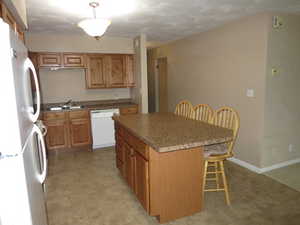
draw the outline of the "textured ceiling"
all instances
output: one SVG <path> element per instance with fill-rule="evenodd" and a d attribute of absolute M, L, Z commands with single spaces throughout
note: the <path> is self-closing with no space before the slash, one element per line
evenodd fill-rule
<path fill-rule="evenodd" d="M 105 16 L 110 18 L 112 22 L 105 35 L 112 36 L 133 38 L 141 33 L 145 33 L 149 41 L 169 41 L 181 38 L 213 28 L 229 21 L 243 16 L 250 15 L 260 12 L 270 11 L 296 13 L 300 12 L 300 0 L 134 0 L 135 4 L 135 9 L 128 13 L 124 12 L 120 15 L 115 15 L 107 10 L 99 10 L 97 17 Z M 77 27 L 77 23 L 81 20 L 87 18 L 92 17 L 92 11 L 88 6 L 89 0 L 27 0 L 29 31 L 34 32 L 63 33 L 84 33 L 81 29 Z M 127 8 L 120 4 L 128 2 L 125 0 L 101 0 L 113 2 L 113 6 L 121 6 L 118 10 Z"/>

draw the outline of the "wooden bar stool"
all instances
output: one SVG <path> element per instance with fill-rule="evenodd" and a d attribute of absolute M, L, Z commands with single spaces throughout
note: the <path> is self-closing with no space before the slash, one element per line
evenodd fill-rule
<path fill-rule="evenodd" d="M 175 111 L 174 113 L 179 116 L 182 116 L 187 118 L 191 118 L 193 114 L 193 106 L 189 101 L 185 100 L 180 102 L 176 105 Z"/>
<path fill-rule="evenodd" d="M 240 124 L 238 113 L 233 109 L 229 107 L 220 107 L 215 113 L 210 122 L 215 125 L 233 130 L 233 140 L 227 143 L 204 146 L 204 156 L 205 160 L 204 169 L 203 188 L 203 192 L 219 191 L 225 191 L 225 198 L 227 205 L 230 205 L 230 201 L 227 182 L 225 174 L 224 166 L 223 161 L 233 156 L 233 147 L 236 139 Z M 207 188 L 207 181 L 214 181 L 216 184 L 216 188 Z M 220 181 L 224 184 L 222 186 Z M 213 175 L 209 176 L 206 175 Z M 211 168 L 211 170 L 208 169 Z"/>
<path fill-rule="evenodd" d="M 193 112 L 192 119 L 205 122 L 209 122 L 211 119 L 213 115 L 213 109 L 207 104 L 198 104 L 193 108 Z"/>

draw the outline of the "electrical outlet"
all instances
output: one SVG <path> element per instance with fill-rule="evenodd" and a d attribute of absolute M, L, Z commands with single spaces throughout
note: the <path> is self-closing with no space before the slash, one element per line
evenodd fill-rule
<path fill-rule="evenodd" d="M 294 150 L 294 145 L 293 144 L 289 144 L 288 146 L 288 150 L 289 152 L 293 152 Z"/>
<path fill-rule="evenodd" d="M 246 96 L 249 97 L 254 97 L 254 89 L 247 89 L 246 92 Z"/>

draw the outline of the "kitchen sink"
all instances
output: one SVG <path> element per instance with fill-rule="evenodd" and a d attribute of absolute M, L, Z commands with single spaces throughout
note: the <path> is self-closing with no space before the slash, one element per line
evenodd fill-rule
<path fill-rule="evenodd" d="M 72 106 L 62 105 L 64 106 L 60 106 L 50 107 L 46 109 L 53 111 L 68 110 L 72 110 L 81 109 L 85 107 L 81 105 L 76 105 Z"/>

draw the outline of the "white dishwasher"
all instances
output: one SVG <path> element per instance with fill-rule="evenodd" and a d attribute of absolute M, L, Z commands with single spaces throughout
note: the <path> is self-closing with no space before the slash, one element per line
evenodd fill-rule
<path fill-rule="evenodd" d="M 90 111 L 91 115 L 92 135 L 93 139 L 93 149 L 101 148 L 115 145 L 114 126 L 114 122 L 111 117 L 115 114 L 119 114 L 119 109 L 106 109 L 104 110 L 92 110 Z"/>

